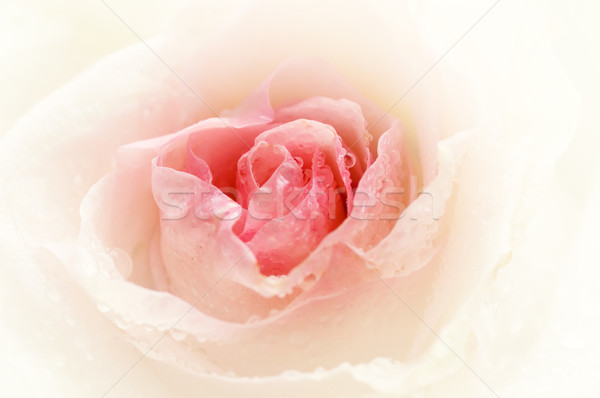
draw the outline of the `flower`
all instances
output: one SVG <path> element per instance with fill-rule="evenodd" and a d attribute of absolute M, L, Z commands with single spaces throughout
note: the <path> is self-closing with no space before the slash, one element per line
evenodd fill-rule
<path fill-rule="evenodd" d="M 116 170 L 94 186 L 84 200 L 84 222 L 100 236 L 102 246 L 123 252 L 127 269 L 125 277 L 141 285 L 171 292 L 191 303 L 199 299 L 218 275 L 231 266 L 232 283 L 226 286 L 216 302 L 207 297 L 199 304 L 204 312 L 222 319 L 243 322 L 287 307 L 312 286 L 329 267 L 346 267 L 342 264 L 332 264 L 327 251 L 369 250 L 384 240 L 414 198 L 416 180 L 399 124 L 358 94 L 327 65 L 314 59 L 294 59 L 286 62 L 241 105 L 223 119 L 212 117 L 175 133 L 125 145 L 118 149 Z M 317 88 L 329 83 L 331 96 L 294 97 L 294 103 L 272 107 L 270 97 L 289 80 Z M 372 137 L 362 110 L 371 115 Z"/>
<path fill-rule="evenodd" d="M 155 155 L 151 182 L 148 178 L 163 221 L 161 228 L 177 230 L 176 243 L 183 241 L 182 235 L 194 235 L 193 227 L 201 229 L 209 225 L 211 229 L 191 243 L 204 263 L 224 261 L 220 254 L 211 255 L 198 246 L 211 246 L 210 240 L 221 240 L 217 252 L 228 250 L 226 246 L 239 239 L 251 249 L 262 274 L 277 276 L 286 275 L 312 252 L 326 235 L 340 225 L 354 204 L 354 191 L 371 162 L 370 139 L 360 105 L 345 99 L 334 100 L 328 97 L 313 97 L 294 104 L 273 109 L 269 103 L 270 78 L 238 112 L 224 119 L 212 118 L 160 139 L 128 145 L 120 155 L 125 161 L 139 152 L 154 148 Z M 183 229 L 172 224 L 188 216 L 192 218 Z M 174 196 L 183 196 L 181 207 L 169 202 Z M 298 79 L 302 80 L 302 65 L 294 65 Z M 127 189 L 127 184 L 114 188 L 117 196 Z M 202 270 L 197 259 L 189 268 Z M 174 267 L 181 270 L 179 258 Z M 171 277 L 171 283 L 177 284 L 176 277 Z M 194 214 L 188 214 L 190 204 Z M 168 215 L 174 211 L 181 215 Z"/>
<path fill-rule="evenodd" d="M 328 58 L 354 87 L 385 110 L 438 58 L 418 33 L 414 9 L 394 4 L 392 29 L 406 30 L 400 35 L 391 35 L 379 21 L 387 21 L 383 9 L 349 5 L 343 18 L 349 28 L 336 37 L 329 20 L 315 22 L 303 3 L 289 4 L 278 17 L 278 36 L 290 39 L 283 43 L 268 41 L 274 30 L 267 28 L 274 15 L 261 13 L 262 8 L 245 10 L 234 24 L 204 43 L 194 30 L 195 13 L 186 11 L 178 26 L 150 44 L 177 75 L 166 69 L 141 45 L 104 62 L 57 95 L 22 122 L 6 137 L 6 172 L 19 178 L 2 202 L 9 211 L 9 225 L 20 234 L 4 238 L 15 250 L 6 252 L 14 273 L 44 292 L 45 305 L 64 309 L 66 300 L 78 318 L 64 321 L 105 342 L 115 340 L 103 317 L 90 313 L 89 298 L 138 348 L 171 369 L 161 369 L 161 375 L 216 393 L 253 390 L 294 385 L 306 392 L 317 385 L 332 394 L 361 393 L 366 389 L 397 394 L 401 391 L 436 390 L 448 373 L 460 373 L 453 352 L 438 353 L 440 342 L 424 326 L 447 332 L 461 356 L 488 336 L 461 316 L 496 270 L 501 275 L 531 215 L 532 198 L 569 139 L 569 124 L 560 119 L 511 116 L 509 130 L 497 104 L 507 104 L 488 89 L 498 83 L 477 75 L 478 67 L 468 79 L 448 68 L 433 70 L 394 112 L 419 160 L 416 185 L 436 200 L 424 204 L 434 216 L 399 217 L 383 235 L 354 226 L 344 244 L 329 244 L 343 226 L 334 229 L 318 243 L 325 250 L 308 256 L 307 265 L 271 275 L 256 269 L 250 255 L 237 246 L 226 261 L 213 261 L 187 299 L 197 304 L 198 310 L 171 294 L 150 288 L 157 278 L 144 273 L 157 245 L 138 246 L 140 241 L 153 242 L 151 223 L 158 223 L 156 200 L 137 166 L 151 173 L 154 147 L 144 148 L 138 142 L 178 131 L 213 114 L 197 101 L 196 92 L 214 110 L 233 109 L 289 55 L 305 51 Z M 303 80 L 283 79 L 282 88 L 269 96 L 278 107 L 293 97 L 309 99 L 332 87 L 306 83 L 312 76 L 330 83 L 328 69 L 312 61 L 290 76 L 303 76 Z M 562 108 L 569 115 L 570 88 L 556 84 L 544 99 L 566 98 Z M 96 356 L 102 355 L 85 336 L 70 349 Z M 367 41 L 357 61 L 356 48 L 369 32 L 384 42 Z M 181 42 L 199 42 L 197 53 L 174 48 Z M 530 91 L 520 78 L 514 86 L 530 94 L 540 92 L 537 85 Z M 349 218 L 350 222 L 368 229 L 377 223 Z M 110 353 L 127 346 L 121 341 L 105 345 Z M 346 36 L 358 26 L 366 29 L 352 41 Z M 546 71 L 552 65 L 542 51 L 539 61 Z M 135 144 L 138 153 L 116 158 Z M 55 114 L 59 103 L 59 126 L 49 126 Z M 256 52 L 267 42 L 272 43 L 267 54 Z M 325 5 L 318 8 L 328 15 L 339 15 Z M 174 240 L 173 249 L 185 247 L 184 242 Z M 363 110 L 367 121 L 379 118 Z M 371 81 L 381 74 L 385 85 Z M 484 380 L 498 380 L 485 371 Z M 95 382 L 91 390 L 107 384 Z M 342 98 L 356 98 L 352 91 Z M 81 108 L 67 109 L 76 102 Z M 249 311 L 259 317 L 248 319 Z"/>
<path fill-rule="evenodd" d="M 436 233 L 439 221 L 431 214 L 435 203 L 415 201 L 415 186 L 427 185 L 428 194 L 444 207 L 451 192 L 450 149 L 434 182 L 420 166 L 417 170 L 423 175 L 417 183 L 398 122 L 369 102 L 327 65 L 312 58 L 287 60 L 237 108 L 220 118 L 208 118 L 171 134 L 131 142 L 116 149 L 116 169 L 95 183 L 82 200 L 81 211 L 82 223 L 75 252 L 53 251 L 67 263 L 91 265 L 75 267 L 73 275 L 97 298 L 100 305 L 118 318 L 146 317 L 149 298 L 163 300 L 179 306 L 193 305 L 201 319 L 178 324 L 174 336 L 196 336 L 203 350 L 215 351 L 206 358 L 222 369 L 246 376 L 267 376 L 290 369 L 305 371 L 350 360 L 357 362 L 374 356 L 371 350 L 390 350 L 388 345 L 369 344 L 353 359 L 345 351 L 346 340 L 334 344 L 326 338 L 317 339 L 304 316 L 316 317 L 328 334 L 338 327 L 341 335 L 355 315 L 342 320 L 324 314 L 359 309 L 350 302 L 365 301 L 363 294 L 375 297 L 374 289 L 387 296 L 377 276 L 393 277 L 394 283 L 405 284 L 409 275 L 426 266 L 435 251 L 428 236 Z M 156 292 L 134 289 L 127 301 L 121 299 L 112 286 L 104 292 L 97 290 L 99 277 L 111 284 L 124 278 Z M 278 183 L 292 188 L 281 198 L 254 193 L 260 173 L 263 185 Z M 399 356 L 409 356 L 430 339 L 406 338 L 406 344 L 397 347 Z M 256 160 L 275 158 L 271 150 L 279 150 L 279 163 L 288 167 L 260 172 Z M 262 365 L 250 360 L 266 349 L 290 352 Z M 304 190 L 305 199 L 288 206 L 290 213 L 278 215 L 278 207 L 295 198 L 294 188 Z M 397 333 L 414 334 L 403 319 L 410 313 L 396 315 Z M 126 315 L 117 312 L 135 310 L 132 299 L 139 294 L 141 313 Z M 309 88 L 314 95 L 298 95 L 290 83 Z M 188 362 L 198 372 L 205 372 L 205 359 Z M 327 346 L 334 352 L 326 360 L 315 355 Z M 271 334 L 268 349 L 256 334 Z M 406 194 L 395 204 L 387 193 Z M 186 338 L 173 351 L 191 348 Z M 237 337 L 224 339 L 213 334 L 217 331 Z M 167 291 L 188 302 L 182 302 L 160 292 Z M 169 309 L 160 319 L 180 313 Z M 220 350 L 211 340 L 216 340 L 225 348 Z M 310 338 L 313 353 L 305 346 Z M 152 335 L 144 329 L 142 339 Z M 284 93 L 285 99 L 277 99 L 277 93 Z"/>

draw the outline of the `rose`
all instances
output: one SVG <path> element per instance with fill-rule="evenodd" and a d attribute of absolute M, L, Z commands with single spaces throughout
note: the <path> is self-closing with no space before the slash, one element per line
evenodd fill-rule
<path fill-rule="evenodd" d="M 475 170 L 475 163 L 479 167 L 488 167 L 493 168 L 487 163 L 480 163 L 476 161 L 477 157 L 476 155 L 477 151 L 471 149 L 467 155 L 467 160 L 463 160 L 460 166 L 468 170 Z M 340 372 L 345 372 L 350 371 L 357 378 L 366 382 L 363 375 L 364 368 L 362 368 L 360 367 L 350 370 L 344 367 L 337 371 L 338 373 L 334 373 L 327 376 L 329 379 L 334 378 L 342 378 L 345 376 L 340 376 Z M 87 282 L 91 284 L 86 286 L 93 294 L 104 288 L 103 283 L 103 278 L 94 277 L 88 281 L 83 281 L 84 285 Z M 30 233 L 33 231 L 34 235 L 33 237 L 38 241 L 43 240 L 40 238 L 44 238 L 42 233 L 45 232 L 41 230 L 39 224 L 35 229 L 31 229 L 24 231 Z M 475 145 L 478 150 L 482 150 L 482 148 L 485 148 L 485 142 L 489 137 L 485 137 L 485 140 L 483 138 L 479 141 L 475 140 L 475 144 L 471 143 L 471 145 Z M 470 198 L 469 204 L 463 204 L 462 210 L 474 204 L 481 205 L 481 203 L 478 203 L 477 198 Z M 42 261 L 45 256 L 49 256 L 45 250 L 41 252 L 37 252 L 38 261 Z M 510 214 L 512 210 L 511 206 L 504 204 L 505 208 L 503 210 L 502 214 Z M 59 252 L 65 248 L 63 247 L 56 247 L 56 245 L 52 246 L 46 242 L 45 243 L 46 246 L 50 246 L 55 252 Z M 17 212 L 18 216 L 20 219 L 20 224 L 22 227 L 23 223 L 24 214 Z M 511 142 L 511 137 L 504 137 L 502 142 L 506 142 L 508 146 Z M 491 192 L 486 192 L 486 195 L 483 195 L 484 198 L 488 198 L 493 196 Z M 462 239 L 465 239 L 464 243 L 473 241 L 468 237 L 470 236 L 464 237 L 463 235 Z M 380 389 L 385 389 L 390 387 L 379 384 L 377 388 Z M 461 215 L 460 206 L 459 210 L 455 210 L 455 215 Z M 463 231 L 468 228 L 464 224 L 460 231 Z M 498 192 L 502 191 L 501 187 L 496 187 L 497 191 L 492 192 Z M 135 298 L 135 294 L 130 295 L 132 296 L 128 296 L 128 299 Z M 508 194 L 503 198 L 506 199 L 512 196 Z M 468 220 L 461 220 L 462 223 L 467 223 L 468 225 Z M 380 294 L 380 292 L 375 290 L 371 293 Z M 135 306 L 135 301 L 127 304 Z M 486 253 L 491 257 L 493 257 L 493 253 Z M 132 293 L 140 291 L 138 290 L 132 289 Z M 49 294 L 50 297 L 57 297 L 53 294 Z M 470 233 L 477 233 L 478 229 L 474 229 L 476 230 Z M 459 251 L 460 248 L 455 248 L 454 251 Z M 322 363 L 326 363 L 327 359 L 326 357 Z M 502 219 L 501 215 L 498 215 L 498 219 Z M 129 308 L 130 311 L 135 310 L 135 308 Z M 179 336 L 174 333 L 173 332 L 173 337 Z M 116 291 L 111 289 L 110 292 L 114 293 Z M 290 335 L 289 338 L 293 338 L 296 336 Z M 18 205 L 18 202 L 13 202 L 13 204 Z M 386 307 L 391 308 L 391 305 L 386 305 Z M 480 182 L 483 181 L 480 179 L 476 179 Z M 370 382 L 372 382 L 377 379 L 372 379 Z M 409 120 L 412 120 L 412 118 L 405 118 Z M 505 224 L 500 223 L 500 227 Z M 52 231 L 57 231 L 53 227 Z M 397 371 L 401 371 L 401 368 L 396 370 Z M 488 161 L 493 164 L 495 163 L 488 160 Z M 131 333 L 132 327 L 129 327 Z M 521 171 L 517 169 L 515 172 Z M 461 174 L 464 178 L 465 174 Z M 32 186 L 36 186 L 36 184 L 32 184 Z M 475 210 L 479 207 L 475 206 Z M 446 280 L 446 283 L 450 283 L 450 282 Z M 447 312 L 447 314 L 451 314 L 451 312 Z M 452 245 L 447 246 L 452 248 Z M 133 333 L 137 332 L 134 329 Z M 168 353 L 163 352 L 163 355 Z M 513 147 L 510 144 L 509 147 Z M 468 160 L 470 155 L 470 161 Z M 502 162 L 497 164 L 503 164 Z M 83 180 L 83 176 L 79 176 L 82 178 Z M 79 180 L 76 177 L 75 180 Z M 72 183 L 72 179 L 69 183 Z M 507 186 L 513 186 L 512 184 Z M 21 187 L 21 191 L 24 189 Z M 39 199 L 39 195 L 35 195 L 38 197 Z M 50 214 L 54 214 L 51 211 Z M 382 297 L 381 295 L 376 297 Z M 372 325 L 377 323 L 371 323 Z M 340 391 L 339 387 L 337 391 Z M 468 171 L 466 175 L 468 176 Z M 322 281 L 324 279 L 319 279 Z M 313 375 L 309 377 L 314 377 Z M 473 209 L 473 206 L 470 207 Z M 549 162 L 552 160 L 548 160 Z M 130 288 L 129 286 L 126 288 Z M 307 383 L 311 383 L 307 381 Z M 148 331 L 145 332 L 149 333 Z M 18 197 L 21 198 L 21 196 Z M 59 214 L 65 214 L 64 213 Z M 502 230 L 502 228 L 499 229 Z M 538 152 L 533 152 L 536 153 Z M 464 182 L 463 185 L 464 187 Z M 461 217 L 456 217 L 459 218 Z M 47 224 L 42 224 L 45 225 Z M 456 243 L 456 238 L 455 241 Z M 495 250 L 490 250 L 493 251 Z M 119 282 L 114 282 L 117 283 Z"/>
<path fill-rule="evenodd" d="M 290 105 L 273 108 L 270 103 L 270 93 L 277 90 L 277 80 L 294 78 L 301 81 L 307 77 L 302 74 L 309 64 L 312 69 L 317 61 L 295 60 L 287 63 L 252 94 L 246 102 L 224 119 L 213 118 L 202 121 L 175 134 L 123 146 L 119 155 L 125 165 L 116 169 L 115 174 L 125 174 L 125 179 L 115 175 L 111 196 L 117 198 L 114 211 L 98 211 L 104 218 L 127 212 L 132 203 L 141 203 L 150 199 L 135 192 L 129 193 L 130 179 L 146 180 L 146 193 L 150 185 L 161 216 L 159 241 L 155 263 L 163 263 L 171 286 L 192 302 L 197 298 L 197 286 L 189 280 L 206 279 L 208 265 L 227 262 L 226 252 L 236 251 L 236 247 L 250 248 L 255 258 L 251 260 L 264 276 L 275 276 L 279 283 L 314 251 L 324 237 L 341 225 L 347 215 L 366 216 L 367 211 L 356 211 L 355 193 L 359 193 L 375 201 L 377 192 L 372 186 L 377 182 L 377 173 L 386 167 L 382 160 L 373 165 L 374 172 L 368 172 L 373 160 L 369 146 L 372 137 L 367 131 L 360 105 L 347 99 L 333 99 L 329 97 L 312 97 Z M 382 157 L 402 156 L 402 147 L 395 151 L 391 144 L 401 140 L 399 127 L 391 124 L 382 137 L 379 151 Z M 399 191 L 408 177 L 410 169 L 404 172 L 388 173 Z M 173 247 L 185 241 L 190 245 L 191 253 L 184 254 L 182 247 Z M 124 219 L 113 221 L 113 229 L 120 230 Z M 139 273 L 147 272 L 148 264 L 141 263 Z M 329 85 L 335 82 L 332 74 L 327 76 Z M 149 164 L 152 163 L 152 177 L 148 179 Z M 121 197 L 133 197 L 123 204 Z M 168 251 L 179 254 L 174 260 Z M 188 278 L 176 275 L 183 270 Z M 185 267 L 183 257 L 191 258 Z M 133 165 L 129 158 L 138 159 Z M 324 64 L 319 70 L 323 76 Z"/>
<path fill-rule="evenodd" d="M 356 93 L 326 65 L 313 59 L 294 59 L 286 62 L 241 105 L 224 118 L 207 119 L 173 134 L 125 145 L 117 150 L 117 165 L 115 171 L 93 186 L 82 207 L 84 213 L 92 203 L 94 211 L 83 217 L 83 223 L 95 229 L 95 233 L 81 235 L 90 240 L 100 238 L 100 244 L 112 250 L 125 251 L 125 264 L 131 258 L 133 271 L 125 271 L 130 281 L 173 293 L 191 303 L 203 297 L 197 308 L 220 319 L 243 322 L 305 301 L 310 287 L 328 268 L 346 267 L 345 272 L 351 274 L 350 266 L 334 265 L 327 257 L 348 250 L 369 250 L 384 240 L 402 214 L 403 208 L 414 200 L 416 181 L 399 124 Z M 291 81 L 312 87 L 318 95 L 298 100 L 286 84 Z M 219 283 L 217 301 L 204 297 L 205 291 L 219 274 L 235 265 Z M 273 107 L 270 99 L 279 92 L 287 92 L 294 103 Z M 370 148 L 376 145 L 378 156 L 374 161 Z M 364 118 L 362 108 L 371 118 L 370 124 Z M 328 84 L 328 92 L 318 88 Z"/>

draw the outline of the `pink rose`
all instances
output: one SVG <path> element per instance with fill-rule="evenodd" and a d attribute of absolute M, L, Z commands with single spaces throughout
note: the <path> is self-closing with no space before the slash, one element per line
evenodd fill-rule
<path fill-rule="evenodd" d="M 144 45 L 134 46 L 105 60 L 39 106 L 6 136 L 2 150 L 7 189 L 0 202 L 6 214 L 2 256 L 12 276 L 33 295 L 31 307 L 44 309 L 35 322 L 28 320 L 24 329 L 43 331 L 33 352 L 47 353 L 62 395 L 179 396 L 284 396 L 293 390 L 300 396 L 365 396 L 370 394 L 446 396 L 444 386 L 466 379 L 459 391 L 473 394 L 505 384 L 508 349 L 489 350 L 493 330 L 505 336 L 504 348 L 514 341 L 507 321 L 488 325 L 482 313 L 494 313 L 490 298 L 514 281 L 503 274 L 508 264 L 519 264 L 518 244 L 525 234 L 540 190 L 569 140 L 570 121 L 540 111 L 535 118 L 518 116 L 523 104 L 547 104 L 571 115 L 571 93 L 545 51 L 523 64 L 538 72 L 540 64 L 550 75 L 526 74 L 527 79 L 499 81 L 490 65 L 501 68 L 506 54 L 454 58 L 454 64 L 438 66 L 440 41 L 426 40 L 431 24 L 424 23 L 411 3 L 266 3 L 244 7 L 216 32 L 203 31 L 205 8 L 191 4 L 165 33 Z M 539 301 L 515 300 L 509 312 L 516 319 L 525 318 Z M 516 99 L 513 93 L 525 80 L 535 87 Z M 536 325 L 514 348 L 535 339 Z M 540 89 L 553 81 L 551 95 Z M 74 385 L 75 379 L 90 380 L 88 385 Z M 316 9 L 329 17 L 315 18 Z M 52 342 L 68 340 L 66 347 Z"/>
<path fill-rule="evenodd" d="M 451 192 L 447 180 L 452 170 L 441 170 L 438 177 L 420 164 L 432 164 L 427 146 L 417 149 L 422 155 L 419 164 L 411 161 L 400 123 L 376 107 L 321 60 L 296 58 L 286 61 L 234 110 L 223 112 L 223 116 L 205 119 L 174 133 L 123 145 L 116 152 L 116 169 L 93 186 L 82 202 L 82 227 L 79 240 L 95 265 L 107 260 L 107 273 L 155 290 L 169 292 L 194 305 L 198 319 L 175 326 L 180 333 L 196 335 L 212 363 L 241 375 L 270 375 L 289 369 L 310 370 L 319 366 L 331 367 L 346 360 L 365 361 L 377 355 L 415 356 L 431 338 L 411 338 L 420 324 L 407 325 L 411 312 L 398 313 L 394 305 L 378 316 L 392 319 L 382 335 L 404 336 L 405 343 L 392 349 L 383 338 L 360 342 L 364 349 L 350 357 L 345 349 L 347 338 L 331 341 L 330 336 L 345 336 L 352 340 L 365 331 L 354 326 L 354 332 L 347 333 L 357 314 L 344 316 L 345 312 L 370 311 L 350 303 L 366 302 L 382 292 L 379 276 L 389 277 L 392 284 L 404 290 L 414 283 L 429 283 L 406 278 L 426 266 L 434 252 L 428 239 L 439 227 L 432 196 L 444 206 Z M 263 363 L 250 360 L 271 351 L 285 353 Z M 126 301 L 106 303 L 110 307 L 126 305 L 120 310 L 131 311 L 133 295 Z M 426 201 L 414 200 L 423 185 L 428 186 Z M 144 291 L 140 304 L 147 303 L 148 296 L 163 297 L 162 293 Z M 225 351 L 212 344 L 212 339 L 223 340 Z M 313 334 L 316 326 L 327 333 L 319 338 Z M 114 257 L 110 258 L 93 247 L 102 247 Z M 425 273 L 432 274 L 436 266 L 429 266 Z M 186 306 L 169 295 L 167 300 Z M 318 353 L 331 352 L 325 359 Z M 197 371 L 206 365 L 199 361 Z M 187 341 L 181 348 L 190 349 Z"/>
<path fill-rule="evenodd" d="M 415 197 L 417 179 L 402 134 L 401 126 L 354 90 L 327 65 L 314 59 L 294 59 L 286 62 L 241 105 L 223 118 L 209 118 L 173 134 L 122 146 L 118 151 L 116 170 L 94 187 L 88 201 L 94 203 L 94 211 L 83 221 L 94 226 L 106 246 L 125 251 L 134 268 L 123 276 L 141 285 L 171 292 L 191 303 L 196 301 L 217 276 L 235 264 L 219 288 L 223 293 L 216 302 L 208 297 L 199 304 L 203 311 L 224 320 L 244 322 L 253 317 L 266 317 L 269 313 L 303 301 L 311 286 L 331 267 L 344 269 L 351 276 L 351 266 L 343 264 L 357 259 L 355 251 L 367 251 L 380 244 L 379 249 L 393 244 L 382 243 Z M 290 83 L 307 88 L 311 95 L 295 96 Z M 286 96 L 285 105 L 272 106 L 271 101 L 282 93 Z"/>

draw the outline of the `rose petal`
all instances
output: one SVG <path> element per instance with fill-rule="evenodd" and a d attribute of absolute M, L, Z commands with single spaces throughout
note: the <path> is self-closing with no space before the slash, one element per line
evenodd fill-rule
<path fill-rule="evenodd" d="M 302 197 L 300 203 L 287 214 L 270 220 L 253 236 L 248 245 L 256 255 L 261 271 L 265 275 L 286 275 L 311 253 L 311 252 L 330 231 L 336 228 L 346 215 L 341 198 L 335 191 L 334 179 L 331 170 L 325 163 L 325 156 L 319 148 L 315 153 L 311 162 L 312 176 L 310 183 L 299 192 Z"/>
<path fill-rule="evenodd" d="M 357 156 L 358 160 L 357 167 L 350 167 L 352 180 L 356 185 L 364 172 L 372 163 L 372 156 L 369 148 L 372 138 L 367 129 L 367 122 L 364 117 L 361 107 L 356 103 L 343 98 L 338 100 L 326 97 L 312 97 L 296 104 L 276 109 L 275 120 L 279 122 L 287 122 L 302 118 L 321 122 L 333 127 L 342 140 Z"/>
<path fill-rule="evenodd" d="M 302 158 L 305 167 L 311 168 L 313 154 L 317 149 L 322 150 L 325 156 L 325 161 L 330 167 L 336 182 L 336 186 L 344 188 L 344 193 L 346 197 L 348 212 L 351 212 L 353 193 L 351 182 L 350 173 L 346 165 L 346 157 L 347 153 L 343 146 L 340 138 L 332 127 L 318 122 L 304 119 L 300 119 L 261 133 L 256 140 L 263 140 L 273 145 L 284 145 L 293 156 Z"/>
<path fill-rule="evenodd" d="M 239 237 L 245 241 L 249 241 L 260 228 L 274 218 L 285 216 L 291 210 L 290 206 L 286 206 L 288 197 L 300 195 L 305 184 L 303 171 L 296 161 L 284 146 L 278 145 L 272 146 L 261 140 L 252 150 L 242 157 L 239 162 L 237 183 L 240 191 L 242 204 L 247 208 L 246 217 L 241 224 L 243 229 Z M 253 176 L 251 163 L 261 150 L 278 151 L 284 158 L 276 167 L 275 171 L 267 173 L 270 177 L 260 186 Z"/>

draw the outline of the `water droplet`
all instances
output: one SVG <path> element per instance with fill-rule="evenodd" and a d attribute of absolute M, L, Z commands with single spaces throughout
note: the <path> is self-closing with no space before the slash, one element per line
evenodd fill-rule
<path fill-rule="evenodd" d="M 345 156 L 344 157 L 344 161 L 346 168 L 350 168 L 354 166 L 356 163 L 356 156 L 351 152 L 347 152 Z"/>
<path fill-rule="evenodd" d="M 181 341 L 185 339 L 187 336 L 188 335 L 184 332 L 176 329 L 174 329 L 170 331 L 170 334 L 173 339 L 177 341 Z"/>
<path fill-rule="evenodd" d="M 250 324 L 253 323 L 259 322 L 261 319 L 261 317 L 257 315 L 253 315 L 249 317 L 246 323 Z"/>
<path fill-rule="evenodd" d="M 280 311 L 277 309 L 271 309 L 269 312 L 269 317 L 273 317 L 278 315 Z"/>
<path fill-rule="evenodd" d="M 81 270 L 84 274 L 85 275 L 89 277 L 94 276 L 96 275 L 98 270 L 97 269 L 95 263 L 92 262 L 87 260 L 85 260 L 80 262 L 80 268 Z"/>
<path fill-rule="evenodd" d="M 374 374 L 381 375 L 386 375 L 390 373 L 390 366 L 389 362 L 385 359 L 383 358 L 379 358 L 374 360 L 373 360 L 369 363 L 368 367 L 370 371 Z"/>
<path fill-rule="evenodd" d="M 129 324 L 124 320 L 120 318 L 116 317 L 114 320 L 115 325 L 121 329 L 126 330 L 130 328 L 128 327 L 132 326 Z"/>
<path fill-rule="evenodd" d="M 130 256 L 123 250 L 119 248 L 113 248 L 108 251 L 108 253 L 114 261 L 115 267 L 120 274 L 125 278 L 128 278 L 131 274 L 133 266 Z"/>

